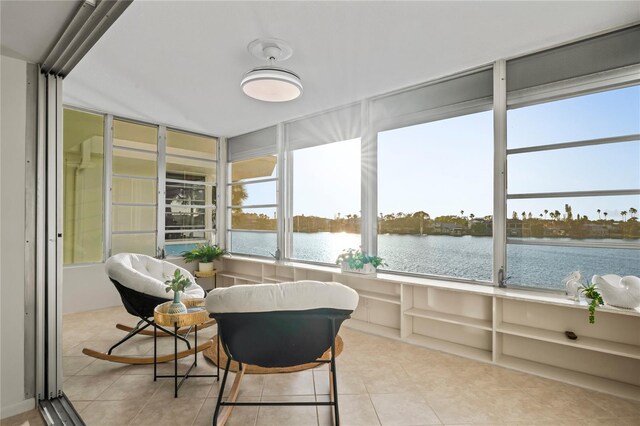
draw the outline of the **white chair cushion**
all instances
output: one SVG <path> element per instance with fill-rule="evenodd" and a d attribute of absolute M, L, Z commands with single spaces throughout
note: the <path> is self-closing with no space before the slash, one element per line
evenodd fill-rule
<path fill-rule="evenodd" d="M 130 253 L 120 253 L 108 258 L 105 264 L 105 270 L 109 277 L 126 287 L 141 293 L 165 299 L 173 299 L 173 291 L 166 292 L 166 286 L 165 281 L 172 277 L 176 269 L 180 270 L 183 276 L 187 277 L 192 283 L 183 293 L 183 297 L 188 298 L 203 298 L 205 294 L 204 290 L 200 286 L 196 284 L 194 277 L 185 269 L 166 261 L 160 260 L 146 255 Z"/>
<path fill-rule="evenodd" d="M 245 285 L 214 289 L 208 295 L 205 302 L 207 310 L 212 313 L 223 313 L 293 311 L 327 308 L 353 311 L 357 306 L 359 297 L 356 291 L 340 283 L 312 281 L 302 281 L 273 284 L 267 284 Z"/>

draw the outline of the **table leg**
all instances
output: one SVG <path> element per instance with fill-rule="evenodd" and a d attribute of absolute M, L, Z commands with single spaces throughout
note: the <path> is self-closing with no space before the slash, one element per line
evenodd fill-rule
<path fill-rule="evenodd" d="M 157 379 L 157 327 L 154 320 L 154 383 Z"/>
<path fill-rule="evenodd" d="M 195 328 L 195 345 L 194 358 L 195 356 L 194 364 L 197 368 L 198 348 L 198 337 L 197 339 L 198 333 L 198 326 L 196 323 Z"/>
<path fill-rule="evenodd" d="M 177 338 L 178 328 L 177 323 L 174 323 L 174 398 L 178 398 L 178 359 L 177 355 L 178 351 L 177 344 L 178 340 Z"/>

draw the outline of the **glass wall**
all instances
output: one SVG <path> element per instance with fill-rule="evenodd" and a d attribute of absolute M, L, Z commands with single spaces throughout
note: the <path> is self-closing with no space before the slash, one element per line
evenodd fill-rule
<path fill-rule="evenodd" d="M 157 127 L 115 119 L 113 123 L 112 173 L 111 240 L 111 255 L 123 252 L 132 252 L 155 256 L 157 252 L 156 238 L 157 226 L 157 149 L 158 131 Z"/>
<path fill-rule="evenodd" d="M 103 256 L 104 232 L 104 155 L 103 148 L 104 116 L 65 108 L 63 119 L 64 207 L 64 238 L 63 242 L 64 252 L 64 264 L 76 264 L 102 261 Z"/>
<path fill-rule="evenodd" d="M 276 256 L 278 248 L 277 239 L 277 200 L 276 195 L 278 178 L 277 173 L 277 156 L 263 156 L 255 158 L 231 162 L 229 169 L 229 183 L 227 187 L 228 213 L 228 244 L 229 250 L 235 253 L 262 256 Z"/>
<path fill-rule="evenodd" d="M 292 259 L 329 263 L 334 263 L 337 257 L 342 251 L 350 248 L 357 249 L 361 243 L 360 230 L 361 206 L 361 151 L 360 138 L 296 150 L 292 152 L 293 195 L 292 240 Z"/>
<path fill-rule="evenodd" d="M 165 254 L 170 255 L 178 255 L 184 251 L 193 249 L 196 243 L 208 242 L 215 243 L 216 206 L 217 141 L 215 138 L 201 136 L 167 129 L 166 135 L 165 218 Z"/>
<path fill-rule="evenodd" d="M 492 279 L 493 144 L 493 119 L 491 110 L 463 116 L 380 132 L 378 138 L 378 255 L 385 259 L 389 270 L 488 281 Z"/>
<path fill-rule="evenodd" d="M 512 109 L 508 113 L 508 175 L 507 264 L 509 283 L 531 287 L 563 288 L 562 278 L 577 269 L 589 280 L 593 274 L 640 275 L 640 226 L 637 215 L 640 199 L 640 85 Z"/>

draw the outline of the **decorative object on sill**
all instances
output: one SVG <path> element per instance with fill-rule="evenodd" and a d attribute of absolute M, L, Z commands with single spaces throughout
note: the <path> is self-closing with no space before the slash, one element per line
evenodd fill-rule
<path fill-rule="evenodd" d="M 187 308 L 184 303 L 181 302 L 180 297 L 180 293 L 182 292 L 191 285 L 191 281 L 186 277 L 182 275 L 180 270 L 176 269 L 172 278 L 172 279 L 166 281 L 167 286 L 165 290 L 168 294 L 169 291 L 174 291 L 173 301 L 167 309 L 166 314 L 179 314 L 187 312 Z"/>
<path fill-rule="evenodd" d="M 595 322 L 595 311 L 597 307 L 604 304 L 603 300 L 601 296 L 595 283 L 592 282 L 591 284 L 584 285 L 581 287 L 581 291 L 585 296 L 589 304 L 589 323 L 592 324 Z"/>
<path fill-rule="evenodd" d="M 574 332 L 570 331 L 565 331 L 565 334 L 568 339 L 573 340 L 577 340 L 578 337 Z"/>
<path fill-rule="evenodd" d="M 184 251 L 181 255 L 187 264 L 196 260 L 198 263 L 198 268 L 199 272 L 212 272 L 214 269 L 213 262 L 228 253 L 227 250 L 222 248 L 215 244 L 204 243 L 206 244 L 196 244 L 196 248 L 190 251 Z"/>
<path fill-rule="evenodd" d="M 578 271 L 574 271 L 565 277 L 562 281 L 564 285 L 568 298 L 575 301 L 579 301 L 580 291 L 582 284 L 581 285 L 582 274 Z"/>
<path fill-rule="evenodd" d="M 259 59 L 268 61 L 270 65 L 253 68 L 244 75 L 240 86 L 246 95 L 255 99 L 268 102 L 284 102 L 293 100 L 301 96 L 303 89 L 302 83 L 299 76 L 292 71 L 275 65 L 276 61 L 284 61 L 292 56 L 293 50 L 287 43 L 282 40 L 271 38 L 257 39 L 248 44 L 247 48 L 250 53 Z"/>
<path fill-rule="evenodd" d="M 322 364 L 313 362 L 290 367 L 263 367 L 255 365 L 245 364 L 243 366 L 246 374 L 268 374 L 287 373 L 301 371 L 317 367 Z M 215 365 L 216 365 L 217 353 L 218 335 L 215 335 L 212 340 L 212 346 L 203 352 L 204 357 Z M 335 340 L 336 350 L 336 357 L 342 353 L 344 345 L 342 338 L 338 335 Z M 220 366 L 224 367 L 227 361 L 227 356 L 224 351 L 220 351 Z M 318 359 L 323 360 L 331 360 L 330 348 Z M 234 372 L 238 372 L 238 365 L 236 361 L 232 361 L 229 369 Z"/>
<path fill-rule="evenodd" d="M 608 305 L 620 308 L 633 309 L 640 307 L 640 278 L 635 276 L 628 276 L 622 277 L 612 274 L 608 274 L 603 276 L 595 275 L 592 278 L 592 282 L 597 285 L 604 301 Z"/>
<path fill-rule="evenodd" d="M 349 272 L 363 274 L 372 274 L 376 272 L 376 268 L 380 266 L 387 266 L 383 259 L 377 256 L 370 256 L 360 250 L 347 249 L 340 254 L 336 260 L 336 264 L 340 265 L 343 272 Z"/>

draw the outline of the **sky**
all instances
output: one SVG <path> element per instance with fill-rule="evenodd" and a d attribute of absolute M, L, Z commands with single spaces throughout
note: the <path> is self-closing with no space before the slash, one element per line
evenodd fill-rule
<path fill-rule="evenodd" d="M 383 214 L 425 211 L 432 217 L 464 213 L 480 217 L 493 214 L 493 119 L 491 111 L 468 115 L 378 133 L 378 212 Z M 508 112 L 508 149 L 640 133 L 640 86 L 626 88 L 515 109 Z M 611 189 L 640 189 L 640 141 L 513 155 L 508 158 L 508 193 L 604 190 Z M 356 139 L 294 151 L 293 188 L 294 215 L 303 214 L 332 218 L 337 215 L 360 214 L 360 140 Z M 608 213 L 608 219 L 620 219 L 620 211 L 633 207 L 640 210 L 640 196 L 553 198 L 508 201 L 508 212 L 531 212 L 537 217 L 546 209 L 564 211 L 565 203 L 571 204 L 574 216 L 581 214 L 593 219 L 598 217 L 597 209 Z M 261 204 L 267 200 L 275 200 L 275 184 L 271 183 L 261 188 L 250 188 L 250 199 L 244 204 Z"/>

